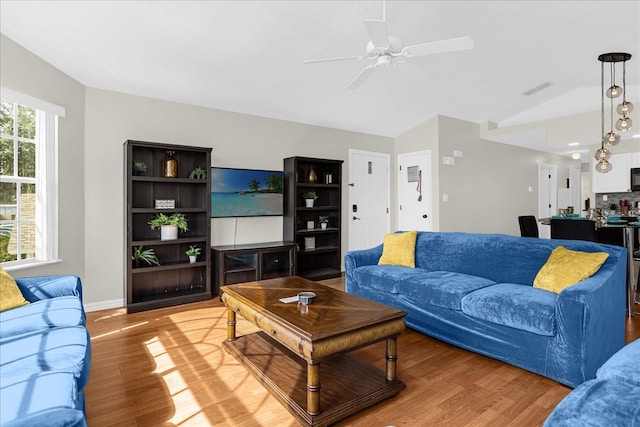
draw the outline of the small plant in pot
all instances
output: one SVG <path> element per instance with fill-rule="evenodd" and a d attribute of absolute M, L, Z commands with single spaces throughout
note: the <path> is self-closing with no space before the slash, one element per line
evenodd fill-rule
<path fill-rule="evenodd" d="M 190 180 L 191 179 L 206 179 L 206 171 L 199 166 L 194 169 L 193 169 L 189 175 Z"/>
<path fill-rule="evenodd" d="M 143 249 L 143 246 L 137 246 L 139 247 L 134 247 L 132 257 L 133 262 L 134 260 L 134 267 L 139 268 L 143 261 L 149 265 L 154 265 L 158 266 L 160 265 L 153 248 L 147 249 Z"/>
<path fill-rule="evenodd" d="M 314 205 L 315 200 L 318 198 L 317 194 L 313 191 L 309 191 L 302 194 L 303 198 L 305 199 L 306 207 L 313 207 Z"/>
<path fill-rule="evenodd" d="M 133 166 L 133 171 L 136 176 L 142 175 L 147 172 L 147 166 L 145 162 L 141 161 L 134 161 Z"/>
<path fill-rule="evenodd" d="M 329 216 L 321 216 L 323 215 L 319 216 L 319 222 L 321 226 L 321 229 L 326 229 L 329 221 Z"/>
<path fill-rule="evenodd" d="M 189 257 L 190 263 L 195 263 L 197 259 L 197 257 L 201 252 L 201 248 L 198 248 L 200 247 L 194 245 L 190 245 L 189 249 L 185 250 L 185 254 Z"/>
<path fill-rule="evenodd" d="M 163 213 L 159 213 L 155 218 L 148 223 L 153 231 L 159 227 L 161 231 L 161 240 L 173 240 L 178 238 L 178 229 L 184 232 L 188 231 L 188 223 L 184 214 L 179 213 L 175 213 L 171 215 L 166 215 Z"/>

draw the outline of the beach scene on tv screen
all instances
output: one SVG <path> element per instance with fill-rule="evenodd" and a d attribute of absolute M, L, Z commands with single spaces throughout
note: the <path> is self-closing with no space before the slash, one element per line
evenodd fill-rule
<path fill-rule="evenodd" d="M 211 217 L 274 216 L 283 215 L 283 172 L 279 171 L 252 170 L 244 169 L 219 168 L 213 167 L 211 171 Z"/>

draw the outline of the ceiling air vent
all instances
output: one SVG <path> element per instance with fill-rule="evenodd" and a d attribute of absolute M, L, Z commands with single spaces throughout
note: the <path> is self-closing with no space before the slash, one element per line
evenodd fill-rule
<path fill-rule="evenodd" d="M 524 92 L 523 91 L 523 95 L 527 96 L 531 96 L 531 95 L 549 87 L 553 85 L 552 81 L 548 81 L 543 83 Z"/>

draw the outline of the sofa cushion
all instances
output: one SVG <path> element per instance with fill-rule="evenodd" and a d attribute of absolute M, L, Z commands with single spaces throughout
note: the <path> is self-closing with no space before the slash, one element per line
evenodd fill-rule
<path fill-rule="evenodd" d="M 32 332 L 25 334 L 0 338 L 0 378 L 11 375 L 25 375 L 48 371 L 69 371 L 76 377 L 78 388 L 83 390 L 88 380 L 90 361 L 90 341 L 86 328 L 79 326 L 72 327 L 59 327 L 46 330 Z"/>
<path fill-rule="evenodd" d="M 399 286 L 401 295 L 402 294 L 419 306 L 423 306 L 424 303 L 454 310 L 461 310 L 461 302 L 463 297 L 469 293 L 496 283 L 488 279 L 461 273 L 441 271 L 434 271 L 432 272 L 416 269 L 414 274 L 407 276 Z"/>
<path fill-rule="evenodd" d="M 0 312 L 1 312 L 29 304 L 29 303 L 22 294 L 15 281 L 1 266 L 0 268 Z"/>
<path fill-rule="evenodd" d="M 387 266 L 369 265 L 356 268 L 353 272 L 354 277 L 361 286 L 372 288 L 386 293 L 395 294 L 399 294 L 399 285 L 417 272 L 414 268 L 399 266 Z"/>
<path fill-rule="evenodd" d="M 640 388 L 640 338 L 628 344 L 616 353 L 610 358 L 597 370 L 597 379 L 614 379 L 630 383 L 636 387 Z"/>
<path fill-rule="evenodd" d="M 382 255 L 378 262 L 379 265 L 393 265 L 409 267 L 415 267 L 415 247 L 417 232 L 417 230 L 399 233 L 386 234 L 384 239 Z"/>
<path fill-rule="evenodd" d="M 505 283 L 501 283 L 483 288 L 468 294 L 462 300 L 462 311 L 467 315 L 501 325 L 531 332 L 539 335 L 552 336 L 556 335 L 556 322 L 555 315 L 557 294 L 524 285 Z"/>
<path fill-rule="evenodd" d="M 607 426 L 623 427 L 640 425 L 640 388 L 633 386 L 628 383 L 607 379 L 594 379 L 582 383 L 563 399 L 550 415 L 544 423 L 544 427 Z"/>
<path fill-rule="evenodd" d="M 562 246 L 559 246 L 553 250 L 548 259 L 539 271 L 534 280 L 533 285 L 534 287 L 557 293 L 561 292 L 563 289 L 590 277 L 598 271 L 609 255 L 607 252 L 598 252 L 592 253 L 570 250 Z"/>
<path fill-rule="evenodd" d="M 77 326 L 85 324 L 85 315 L 79 298 L 72 296 L 60 297 L 37 301 L 28 305 L 18 309 L 0 312 L 0 338 L 46 329 L 53 327 L 70 326 Z"/>
<path fill-rule="evenodd" d="M 42 372 L 31 375 L 3 376 L 0 388 L 0 419 L 3 426 L 78 426 L 86 425 L 83 412 L 83 399 L 78 393 L 75 378 L 70 372 Z"/>

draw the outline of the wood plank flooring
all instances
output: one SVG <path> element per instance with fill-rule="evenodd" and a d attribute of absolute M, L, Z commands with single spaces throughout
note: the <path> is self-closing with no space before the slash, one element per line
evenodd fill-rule
<path fill-rule="evenodd" d="M 223 350 L 221 343 L 226 337 L 226 309 L 217 297 L 209 301 L 126 315 L 125 309 L 114 309 L 88 313 L 87 325 L 91 336 L 93 354 L 90 379 L 85 393 L 88 423 L 92 427 L 117 426 L 299 426 L 299 422 L 242 366 Z M 460 349 L 407 329 L 398 340 L 398 377 L 408 386 L 399 395 L 340 422 L 339 426 L 540 426 L 555 406 L 571 389 L 554 381 L 486 357 Z M 354 352 L 382 370 L 384 366 L 385 343 L 379 343 Z M 640 337 L 640 315 L 627 320 L 627 342 Z M 252 332 L 254 328 L 238 316 L 238 335 Z M 320 283 L 343 289 L 344 279 L 332 279 Z"/>

